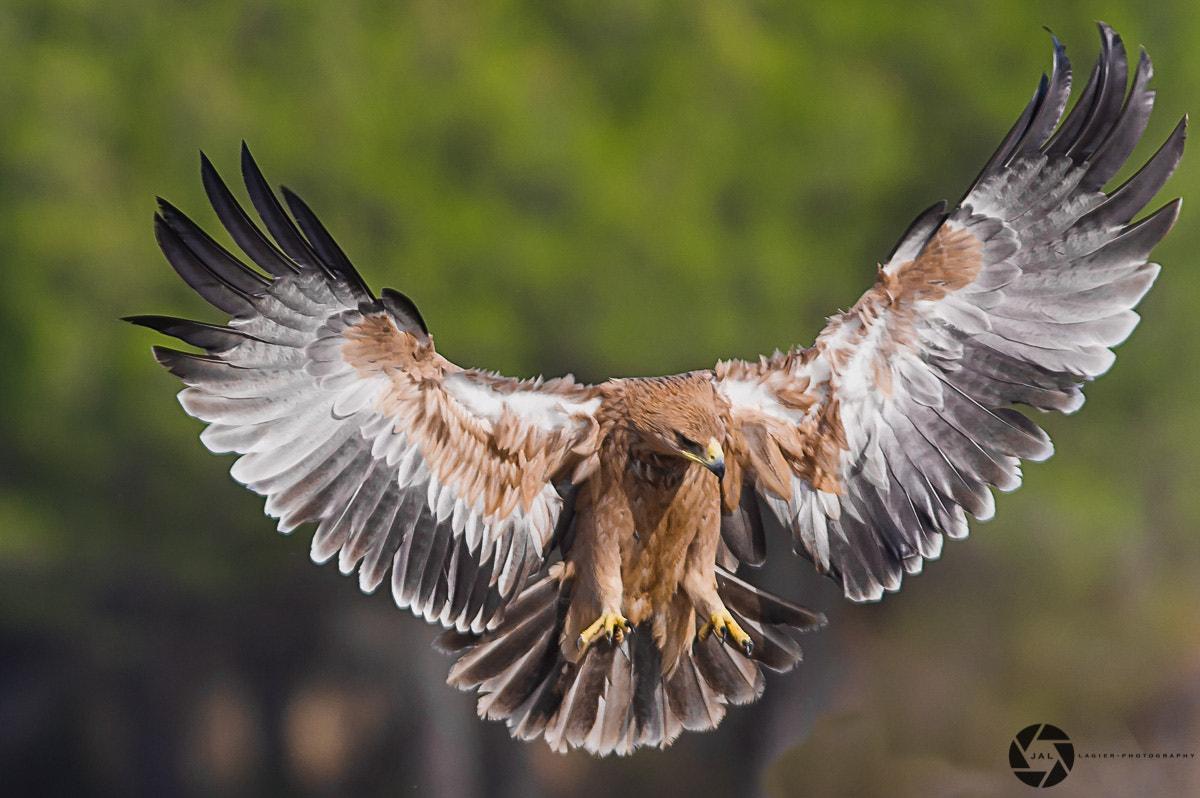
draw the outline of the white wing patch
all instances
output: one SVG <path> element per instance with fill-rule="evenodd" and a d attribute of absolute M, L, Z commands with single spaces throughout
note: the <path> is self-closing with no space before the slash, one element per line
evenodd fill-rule
<path fill-rule="evenodd" d="M 599 407 L 601 400 L 598 396 L 580 401 L 544 390 L 540 381 L 531 382 L 528 388 L 498 388 L 481 381 L 476 372 L 459 372 L 445 376 L 443 382 L 444 389 L 474 415 L 495 425 L 507 412 L 545 432 L 560 431 L 578 423 L 580 418 L 593 416 Z"/>

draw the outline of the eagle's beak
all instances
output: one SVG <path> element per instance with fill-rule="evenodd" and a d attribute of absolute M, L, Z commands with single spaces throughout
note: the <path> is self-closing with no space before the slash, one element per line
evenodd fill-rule
<path fill-rule="evenodd" d="M 725 472 L 725 462 L 722 448 L 715 438 L 710 439 L 702 454 L 685 450 L 681 452 L 684 457 L 698 463 L 716 475 L 718 479 L 722 479 Z"/>

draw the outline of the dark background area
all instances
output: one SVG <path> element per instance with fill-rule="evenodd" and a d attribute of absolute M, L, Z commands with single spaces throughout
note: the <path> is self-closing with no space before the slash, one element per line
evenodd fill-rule
<path fill-rule="evenodd" d="M 619 760 L 556 754 L 476 718 L 472 698 L 443 684 L 448 662 L 428 646 L 436 631 L 308 558 L 308 532 L 276 536 L 258 498 L 236 486 L 173 399 L 178 384 L 148 357 L 153 335 L 115 321 L 128 313 L 206 313 L 157 252 L 150 227 L 155 195 L 161 193 L 215 232 L 197 174 L 199 148 L 232 180 L 244 137 L 271 178 L 295 188 L 314 206 L 375 289 L 391 284 L 415 298 L 448 358 L 517 375 L 572 371 L 583 380 L 681 371 L 811 341 L 828 314 L 853 303 L 911 217 L 939 197 L 957 198 L 1026 102 L 1051 57 L 1046 24 L 1066 42 L 1081 82 L 1096 52 L 1098 17 L 1155 57 L 1160 104 L 1134 161 L 1144 161 L 1184 112 L 1200 110 L 1200 18 L 1191 2 L 877 4 L 565 2 L 261 3 L 9 2 L 0 11 L 0 774 L 5 794 L 574 796 L 579 795 L 1026 795 L 1007 768 L 1008 741 L 1030 722 L 1059 724 L 1083 751 L 1200 751 L 1200 492 L 1197 488 L 1200 238 L 1190 204 L 1157 254 L 1165 270 L 1140 309 L 1145 319 L 1077 418 L 1041 417 L 1060 453 L 1027 469 L 1024 489 L 999 499 L 997 517 L 878 605 L 852 606 L 777 539 L 765 584 L 828 612 L 830 627 L 805 639 L 807 660 L 795 673 L 771 678 L 760 704 L 732 710 L 719 730 Z M 1080 762 L 1056 795 L 1200 794 L 1200 761 Z M 1160 199 L 1200 196 L 1200 171 L 1193 151 Z"/>

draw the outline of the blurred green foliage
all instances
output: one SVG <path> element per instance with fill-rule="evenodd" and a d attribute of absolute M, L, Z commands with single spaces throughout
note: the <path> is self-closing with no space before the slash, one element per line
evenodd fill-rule
<path fill-rule="evenodd" d="M 164 3 L 9 0 L 0 11 L 0 466 L 0 627 L 5 641 L 75 662 L 62 688 L 85 725 L 63 757 L 103 790 L 164 785 L 214 786 L 173 759 L 148 766 L 141 741 L 165 734 L 188 751 L 187 704 L 154 722 L 122 708 L 122 679 L 209 678 L 211 646 L 238 660 L 255 629 L 270 629 L 247 670 L 285 659 L 299 683 L 317 661 L 304 634 L 319 603 L 330 627 L 347 625 L 357 607 L 390 608 L 306 564 L 307 541 L 276 539 L 255 498 L 234 487 L 171 398 L 177 384 L 148 358 L 151 334 L 116 323 L 122 314 L 156 312 L 213 318 L 161 260 L 150 229 L 154 194 L 162 194 L 212 228 L 195 167 L 202 148 L 232 181 L 239 141 L 247 139 L 267 172 L 308 198 L 374 287 L 393 284 L 415 298 L 448 358 L 517 375 L 573 371 L 583 379 L 680 371 L 812 340 L 826 315 L 853 302 L 911 216 L 939 197 L 957 198 L 1026 101 L 1050 55 L 1046 24 L 1066 42 L 1081 78 L 1096 51 L 1095 17 L 1154 55 L 1160 102 L 1136 161 L 1147 156 L 1200 94 L 1200 19 L 1191 2 L 933 3 L 640 2 Z M 756 735 L 734 737 L 734 719 L 707 740 L 617 763 L 553 757 L 487 732 L 510 794 L 758 784 L 760 768 L 770 794 L 800 794 L 809 775 L 858 750 L 891 750 L 909 763 L 902 789 L 925 792 L 951 768 L 1003 776 L 1008 738 L 1028 722 L 1055 721 L 1082 739 L 1179 745 L 1200 739 L 1199 494 L 1192 485 L 1200 427 L 1196 410 L 1200 233 L 1186 204 L 1178 227 L 1155 254 L 1165 271 L 1141 309 L 1145 320 L 1077 418 L 1042 417 L 1061 453 L 1027 470 L 1026 488 L 998 502 L 998 517 L 880 606 L 846 607 L 811 645 L 826 653 L 799 674 L 770 682 Z M 809 744 L 791 714 L 818 710 L 782 694 L 785 681 L 812 680 L 822 706 L 867 712 L 873 744 L 862 748 L 862 720 L 820 722 Z M 217 786 L 290 791 L 308 784 L 269 743 L 256 771 Z M 458 716 L 471 712 L 430 667 L 391 689 L 426 694 Z M 429 639 L 417 623 L 388 618 L 396 659 Z M 255 727 L 271 740 L 272 712 L 289 702 L 249 689 Z M 1200 194 L 1200 172 L 1191 153 L 1163 196 Z M 886 758 L 868 756 L 860 773 L 868 790 L 887 783 Z M 366 767 L 360 791 L 390 792 L 389 769 Z M 815 581 L 804 561 L 785 563 L 798 584 Z M 276 650 L 284 615 L 297 630 Z M 61 728 L 29 723 L 50 744 Z"/>

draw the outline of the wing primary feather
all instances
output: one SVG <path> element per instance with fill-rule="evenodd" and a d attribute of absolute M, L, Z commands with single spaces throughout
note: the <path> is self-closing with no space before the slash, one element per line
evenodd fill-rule
<path fill-rule="evenodd" d="M 1182 156 L 1186 138 L 1188 117 L 1184 116 L 1157 152 L 1130 178 L 1111 193 L 1106 201 L 1080 219 L 1078 225 L 1085 226 L 1092 224 L 1119 225 L 1127 223 L 1158 193 L 1174 171 Z"/>
<path fill-rule="evenodd" d="M 1076 138 L 1091 113 L 1102 72 L 1102 60 L 1098 56 L 1091 69 L 1087 83 L 1064 120 L 1047 144 L 1045 151 L 1049 158 L 1054 159 L 1064 155 Z"/>
<path fill-rule="evenodd" d="M 240 248 L 266 272 L 278 276 L 299 273 L 299 267 L 277 248 L 252 220 L 224 182 L 207 156 L 201 151 L 201 169 L 202 181 L 207 195 L 220 221 Z"/>
<path fill-rule="evenodd" d="M 259 295 L 270 285 L 270 281 L 248 267 L 214 240 L 181 211 L 165 199 L 158 197 L 159 213 L 179 238 L 210 271 L 248 295 Z"/>
<path fill-rule="evenodd" d="M 1088 160 L 1103 143 L 1116 121 L 1125 96 L 1128 77 L 1126 53 L 1122 39 L 1107 24 L 1099 23 L 1102 45 L 1101 50 L 1102 74 L 1091 115 L 1067 154 L 1078 163 Z"/>
<path fill-rule="evenodd" d="M 219 309 L 233 316 L 247 316 L 254 312 L 253 302 L 249 294 L 227 281 L 207 267 L 187 246 L 161 215 L 156 213 L 154 226 L 156 239 L 167 260 L 183 280 L 204 299 Z"/>
<path fill-rule="evenodd" d="M 212 354 L 225 352 L 246 341 L 256 341 L 260 340 L 243 332 L 226 327 L 179 318 L 157 315 L 135 315 L 121 318 L 123 321 L 157 331 L 207 351 Z"/>
<path fill-rule="evenodd" d="M 1033 117 L 1044 101 L 1049 83 L 1048 77 L 1043 74 L 1032 99 L 1010 129 L 1001 143 L 970 185 L 963 197 L 970 196 L 984 179 L 990 176 L 996 168 L 1005 165 L 1025 135 Z"/>
<path fill-rule="evenodd" d="M 1112 178 L 1130 156 L 1146 129 L 1154 104 L 1155 92 L 1147 87 L 1153 73 L 1152 63 L 1143 48 L 1135 72 L 1133 84 L 1120 115 L 1107 138 L 1097 151 L 1088 165 L 1086 174 L 1079 184 L 1083 190 L 1098 191 Z"/>
<path fill-rule="evenodd" d="M 1072 76 L 1070 63 L 1063 46 L 1057 37 L 1051 32 L 1053 47 L 1053 62 L 1051 74 L 1046 84 L 1045 95 L 1022 138 L 1014 148 L 1013 156 L 1034 152 L 1044 145 L 1058 123 L 1069 98 Z"/>
<path fill-rule="evenodd" d="M 280 248 L 302 267 L 319 269 L 331 277 L 335 277 L 321 262 L 281 205 L 244 141 L 242 147 L 242 174 L 252 203 Z"/>
<path fill-rule="evenodd" d="M 281 190 L 283 197 L 307 240 L 326 268 L 356 287 L 369 298 L 373 296 L 363 279 L 344 252 L 308 205 L 294 192 L 285 186 Z"/>
<path fill-rule="evenodd" d="M 1115 238 L 1088 257 L 1103 257 L 1107 259 L 1141 262 L 1145 261 L 1153 248 L 1171 229 L 1177 220 L 1182 203 L 1182 198 L 1176 198 L 1136 223 L 1126 228 Z"/>

